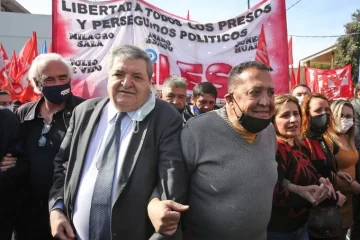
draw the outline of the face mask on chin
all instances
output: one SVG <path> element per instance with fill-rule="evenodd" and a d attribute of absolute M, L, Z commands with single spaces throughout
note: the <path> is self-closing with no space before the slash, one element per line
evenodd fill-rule
<path fill-rule="evenodd" d="M 239 117 L 237 116 L 239 122 L 248 132 L 256 134 L 262 131 L 266 128 L 268 127 L 271 122 L 272 118 L 265 119 L 253 117 L 248 115 L 242 110 L 241 109 L 234 98 L 232 94 L 231 96 L 232 98 L 235 103 L 241 112 L 242 113 L 241 117 Z"/>
<path fill-rule="evenodd" d="M 60 85 L 50 86 L 43 86 L 42 89 L 42 93 L 46 100 L 47 100 L 51 103 L 58 105 L 63 103 L 67 101 L 70 95 L 71 91 L 71 89 L 70 82 Z"/>

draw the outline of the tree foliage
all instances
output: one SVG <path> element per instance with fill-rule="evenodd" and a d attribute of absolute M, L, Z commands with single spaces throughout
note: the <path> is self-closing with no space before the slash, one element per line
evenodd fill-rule
<path fill-rule="evenodd" d="M 331 69 L 331 65 L 330 64 L 326 64 L 312 63 L 310 66 L 313 68 L 321 69 L 326 70 Z"/>
<path fill-rule="evenodd" d="M 334 60 L 335 67 L 341 67 L 348 64 L 352 64 L 352 80 L 355 85 L 358 79 L 359 73 L 359 68 L 360 46 L 360 9 L 357 9 L 355 13 L 352 14 L 352 21 L 344 25 L 345 31 L 345 35 L 338 38 L 336 43 L 337 47 L 335 51 L 335 55 Z"/>

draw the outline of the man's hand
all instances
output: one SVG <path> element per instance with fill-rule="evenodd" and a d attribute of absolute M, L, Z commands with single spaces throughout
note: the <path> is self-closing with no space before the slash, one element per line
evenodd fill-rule
<path fill-rule="evenodd" d="M 72 228 L 69 221 L 68 220 L 61 210 L 57 209 L 50 211 L 50 218 L 51 232 L 53 237 L 62 240 L 68 240 L 75 239 L 75 236 Z"/>
<path fill-rule="evenodd" d="M 62 172 L 66 175 L 66 174 L 68 166 L 68 161 L 66 161 L 66 162 L 61 165 L 66 169 Z"/>
<path fill-rule="evenodd" d="M 340 191 L 335 192 L 339 195 L 339 200 L 338 198 L 337 205 L 338 207 L 342 207 L 345 203 L 347 200 L 347 199 L 343 194 L 342 195 Z"/>
<path fill-rule="evenodd" d="M 165 235 L 172 235 L 176 232 L 180 218 L 180 213 L 188 210 L 190 206 L 180 204 L 170 200 L 161 201 L 157 198 L 153 198 L 148 205 L 148 214 L 151 221 L 154 227 L 156 232 Z"/>
<path fill-rule="evenodd" d="M 7 153 L 2 159 L 2 161 L 0 163 L 0 171 L 5 171 L 15 166 L 16 164 L 17 158 L 12 156 L 11 154 Z"/>
<path fill-rule="evenodd" d="M 350 174 L 345 172 L 338 171 L 336 175 L 346 181 L 350 183 L 352 182 L 352 178 Z"/>

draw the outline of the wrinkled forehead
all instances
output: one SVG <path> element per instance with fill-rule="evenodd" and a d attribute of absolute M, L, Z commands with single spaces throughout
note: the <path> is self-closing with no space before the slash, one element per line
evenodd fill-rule
<path fill-rule="evenodd" d="M 270 73 L 264 70 L 254 69 L 247 69 L 240 74 L 236 76 L 235 77 L 234 75 L 236 84 L 235 86 L 235 90 L 240 90 L 246 91 L 255 88 L 266 90 L 274 90 L 274 84 Z"/>
<path fill-rule="evenodd" d="M 55 60 L 52 60 L 48 61 L 42 61 L 38 63 L 38 65 L 37 69 L 40 75 L 51 76 L 56 75 L 69 74 L 69 70 L 65 63 L 61 62 L 63 61 Z"/>

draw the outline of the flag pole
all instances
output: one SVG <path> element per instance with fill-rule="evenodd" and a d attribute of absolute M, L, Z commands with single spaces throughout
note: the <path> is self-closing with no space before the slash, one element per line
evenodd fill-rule
<path fill-rule="evenodd" d="M 250 8 L 250 0 L 247 1 L 248 7 L 249 10 Z"/>

